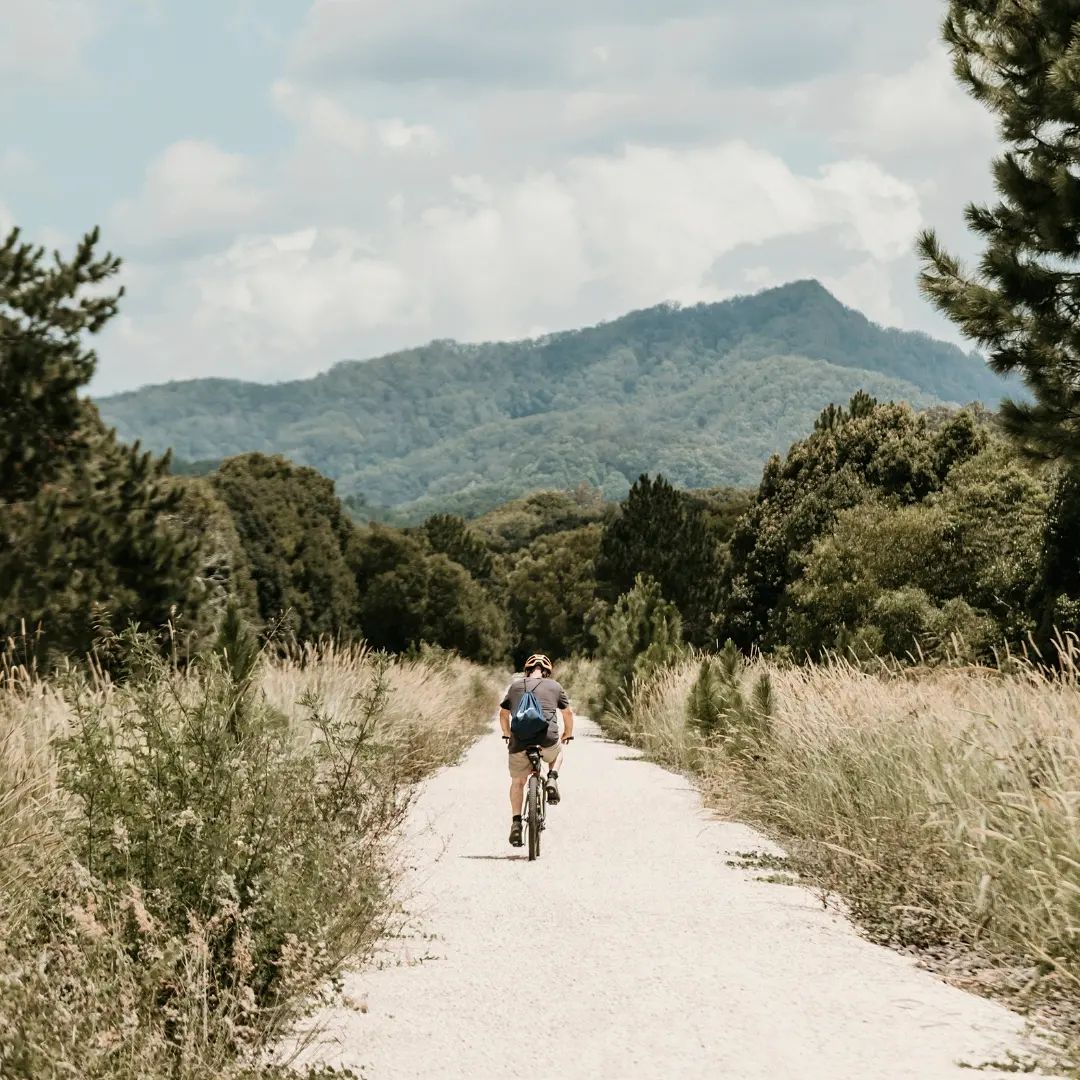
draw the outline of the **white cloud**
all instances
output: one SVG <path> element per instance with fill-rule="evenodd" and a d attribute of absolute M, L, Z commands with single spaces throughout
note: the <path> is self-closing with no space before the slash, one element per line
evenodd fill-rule
<path fill-rule="evenodd" d="M 726 256 L 787 237 L 829 250 L 843 299 L 856 298 L 877 317 L 894 321 L 887 271 L 873 272 L 905 252 L 920 221 L 917 198 L 911 188 L 864 161 L 837 162 L 815 175 L 798 175 L 778 157 L 739 141 L 714 147 L 678 149 L 632 145 L 617 155 L 590 155 L 571 160 L 564 167 L 503 180 L 476 175 L 455 177 L 438 198 L 411 212 L 403 199 L 375 231 L 320 226 L 286 234 L 254 235 L 231 244 L 219 253 L 190 259 L 172 278 L 169 307 L 144 314 L 111 339 L 114 376 L 150 380 L 167 377 L 181 365 L 187 376 L 243 371 L 252 377 L 278 378 L 311 373 L 344 356 L 362 356 L 442 335 L 474 340 L 528 335 L 539 326 L 557 328 L 579 325 L 667 299 L 688 302 L 717 299 L 745 286 L 744 274 L 723 271 Z"/>
<path fill-rule="evenodd" d="M 157 247 L 180 243 L 182 248 L 224 235 L 235 235 L 249 225 L 266 203 L 266 194 L 250 180 L 251 164 L 243 155 L 229 153 L 210 143 L 186 139 L 168 146 L 147 168 L 142 192 L 133 199 L 120 201 L 111 214 L 113 225 L 122 242 L 131 247 Z"/>
<path fill-rule="evenodd" d="M 52 81 L 66 79 L 79 69 L 83 52 L 99 30 L 101 13 L 98 0 L 4 0 L 0 41 L 0 78 L 7 76 L 23 79 Z"/>
<path fill-rule="evenodd" d="M 356 155 L 362 152 L 369 146 L 370 135 L 367 123 L 354 115 L 338 101 L 327 95 L 309 92 L 301 86 L 288 80 L 279 80 L 273 86 L 272 95 L 276 105 L 297 127 L 304 137 Z"/>
<path fill-rule="evenodd" d="M 102 385 L 227 372 L 268 379 L 320 370 L 343 356 L 368 356 L 435 337 L 492 339 L 584 324 L 667 299 L 693 303 L 807 276 L 818 276 L 844 300 L 883 322 L 945 330 L 915 292 L 914 234 L 925 221 L 962 234 L 961 202 L 979 194 L 992 139 L 990 120 L 954 83 L 942 47 L 929 46 L 941 0 L 882 6 L 859 0 L 764 0 L 744 6 L 700 0 L 558 0 L 523 6 L 499 0 L 310 0 L 302 29 L 272 46 L 284 61 L 262 97 L 275 119 L 286 121 L 287 146 L 253 131 L 250 144 L 272 147 L 248 157 L 205 142 L 177 141 L 148 168 L 143 185 L 115 209 L 110 242 L 136 261 L 124 323 L 103 351 Z M 256 0 L 232 0 L 246 20 L 262 8 Z M 266 38 L 286 26 L 264 12 Z"/>
<path fill-rule="evenodd" d="M 994 135 L 994 124 L 991 114 L 963 91 L 954 76 L 944 47 L 934 41 L 911 66 L 894 74 L 866 74 L 851 83 L 833 85 L 832 90 L 834 119 L 840 122 L 837 140 L 867 151 L 889 155 L 931 150 L 955 150 L 986 142 Z"/>
<path fill-rule="evenodd" d="M 825 168 L 820 188 L 836 200 L 834 212 L 843 223 L 848 233 L 841 239 L 846 247 L 867 253 L 882 261 L 899 258 L 911 250 L 914 238 L 922 222 L 918 195 L 910 185 L 884 172 L 880 167 L 869 161 L 858 160 L 834 163 Z"/>
<path fill-rule="evenodd" d="M 424 123 L 410 123 L 400 117 L 388 117 L 370 121 L 358 115 L 339 97 L 309 88 L 298 82 L 282 79 L 272 86 L 272 97 L 277 108 L 294 124 L 300 146 L 341 151 L 353 156 L 360 156 L 376 148 L 389 153 L 411 153 L 430 155 L 439 151 L 443 143 L 434 128 Z"/>
<path fill-rule="evenodd" d="M 391 151 L 411 151 L 430 154 L 436 152 L 440 147 L 440 140 L 436 131 L 430 126 L 423 124 L 409 124 L 399 118 L 389 118 L 379 122 L 377 128 L 381 145 Z"/>
<path fill-rule="evenodd" d="M 893 282 L 888 267 L 872 259 L 865 259 L 853 264 L 840 274 L 821 274 L 822 284 L 834 294 L 841 302 L 861 312 L 871 319 L 886 326 L 897 325 L 903 322 L 903 314 L 893 295 Z"/>
<path fill-rule="evenodd" d="M 213 334 L 222 330 L 256 338 L 256 344 L 302 364 L 312 364 L 312 344 L 392 321 L 407 313 L 407 285 L 399 269 L 373 256 L 365 239 L 348 230 L 322 231 L 309 228 L 293 234 L 255 238 L 235 244 L 224 253 L 197 263 L 199 300 L 196 310 L 196 326 Z"/>

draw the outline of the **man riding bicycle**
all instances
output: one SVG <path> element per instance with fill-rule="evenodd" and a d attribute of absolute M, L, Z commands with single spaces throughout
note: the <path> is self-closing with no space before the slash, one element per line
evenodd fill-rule
<path fill-rule="evenodd" d="M 510 719 L 526 692 L 531 692 L 541 707 L 548 725 L 547 732 L 534 742 L 541 748 L 541 758 L 550 768 L 545 782 L 548 805 L 555 805 L 560 799 L 557 781 L 563 760 L 563 748 L 573 737 L 574 715 L 564 688 L 552 677 L 553 669 L 550 659 L 545 654 L 532 654 L 525 663 L 522 676 L 515 677 L 506 692 L 499 713 L 502 736 L 508 743 L 511 782 L 510 793 L 512 824 L 509 839 L 511 845 L 519 847 L 523 844 L 522 811 L 525 787 L 531 768 L 524 745 L 519 745 L 511 731 Z M 560 711 L 564 720 L 560 737 L 558 718 Z"/>

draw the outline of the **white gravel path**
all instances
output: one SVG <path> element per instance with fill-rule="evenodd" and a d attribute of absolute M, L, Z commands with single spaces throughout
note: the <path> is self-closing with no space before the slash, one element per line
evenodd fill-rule
<path fill-rule="evenodd" d="M 1021 1048 L 1022 1021 L 1002 1007 L 946 985 L 902 956 L 867 942 L 805 889 L 758 881 L 754 872 L 727 866 L 733 853 L 769 847 L 766 841 L 747 827 L 710 818 L 689 782 L 639 759 L 635 751 L 604 741 L 595 726 L 579 719 L 578 735 L 567 756 L 561 805 L 550 808 L 542 858 L 531 864 L 508 844 L 505 749 L 495 734 L 474 746 L 460 766 L 444 770 L 428 783 L 413 812 L 406 837 L 408 907 L 416 931 L 390 944 L 387 963 L 348 975 L 347 994 L 363 1008 L 330 1011 L 319 1060 L 348 1066 L 369 1080 L 400 1078 L 713 1078 L 818 1080 L 959 1080 L 1010 1075 L 988 1068 L 975 1073 L 960 1067 L 1002 1060 L 1006 1048 Z"/>

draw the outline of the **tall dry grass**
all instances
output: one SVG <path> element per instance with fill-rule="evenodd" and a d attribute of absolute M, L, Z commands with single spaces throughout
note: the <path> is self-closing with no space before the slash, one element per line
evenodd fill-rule
<path fill-rule="evenodd" d="M 346 719 L 363 703 L 374 670 L 384 672 L 388 691 L 381 721 L 371 738 L 410 779 L 418 779 L 434 769 L 455 762 L 490 725 L 500 687 L 490 672 L 447 651 L 426 647 L 415 657 L 390 657 L 359 645 L 340 646 L 327 642 L 302 646 L 264 666 L 260 676 L 260 688 L 269 702 L 287 716 L 300 738 L 313 737 L 304 719 L 313 701 L 329 714 Z"/>
<path fill-rule="evenodd" d="M 6 1080 L 68 1076 L 196 1080 L 279 1076 L 284 1066 L 263 1064 L 263 1048 L 283 1034 L 314 995 L 330 990 L 343 963 L 373 945 L 392 899 L 393 880 L 386 856 L 418 778 L 455 759 L 490 722 L 493 683 L 481 669 L 441 652 L 394 660 L 359 647 L 311 646 L 283 658 L 221 654 L 181 671 L 160 660 L 153 649 L 132 641 L 122 680 L 82 671 L 47 683 L 9 662 L 0 681 L 0 1072 Z"/>
<path fill-rule="evenodd" d="M 760 660 L 746 667 L 746 683 L 768 672 L 774 693 L 771 733 L 751 761 L 702 742 L 686 719 L 686 701 L 698 671 L 696 662 L 680 663 L 639 688 L 628 709 L 603 719 L 610 734 L 640 746 L 660 763 L 699 775 L 711 797 L 723 811 L 757 825 L 784 844 L 806 879 L 843 898 L 856 919 L 879 941 L 936 952 L 972 975 L 973 986 L 1056 1011 L 1066 1027 L 1080 1000 L 1080 686 L 1073 670 L 1052 681 L 1032 669 L 1012 665 L 1011 672 L 949 668 L 872 673 L 843 662 L 801 667 L 777 667 Z"/>
<path fill-rule="evenodd" d="M 598 662 L 590 657 L 575 656 L 557 663 L 554 675 L 564 687 L 572 701 L 575 711 L 582 715 L 589 715 L 597 710 L 600 693 Z"/>

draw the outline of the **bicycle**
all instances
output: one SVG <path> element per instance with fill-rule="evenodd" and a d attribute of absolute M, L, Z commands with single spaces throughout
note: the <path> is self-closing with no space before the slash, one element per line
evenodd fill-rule
<path fill-rule="evenodd" d="M 523 829 L 527 834 L 528 854 L 529 862 L 540 858 L 541 834 L 546 826 L 547 786 L 541 774 L 541 747 L 536 745 L 526 748 L 525 752 L 531 766 L 531 770 L 526 791 L 523 818 Z M 573 740 L 573 735 L 563 740 L 564 745 Z"/>
<path fill-rule="evenodd" d="M 527 834 L 528 854 L 529 862 L 540 858 L 541 834 L 546 826 L 546 807 L 547 803 L 546 786 L 541 775 L 541 749 L 538 745 L 526 748 L 525 752 L 532 768 L 527 785 L 523 818 L 523 826 Z"/>
<path fill-rule="evenodd" d="M 524 752 L 528 758 L 531 768 L 525 795 L 522 817 L 523 834 L 527 834 L 528 854 L 529 862 L 539 858 L 541 845 L 540 836 L 546 825 L 547 787 L 541 774 L 542 748 L 538 745 L 532 745 L 525 748 Z M 564 745 L 574 740 L 572 735 L 561 740 Z M 510 736 L 502 735 L 504 742 L 510 743 Z"/>

